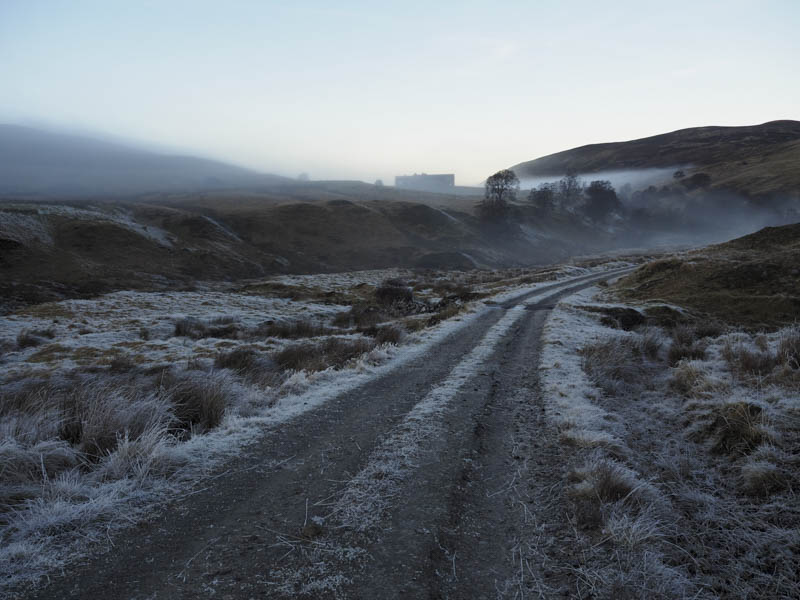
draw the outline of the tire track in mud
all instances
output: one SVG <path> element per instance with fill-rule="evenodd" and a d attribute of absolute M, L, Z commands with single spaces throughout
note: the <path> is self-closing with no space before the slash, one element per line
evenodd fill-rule
<path fill-rule="evenodd" d="M 523 313 L 500 342 L 501 347 L 519 337 L 520 327 L 538 339 L 541 323 L 530 329 L 531 317 L 540 313 L 512 307 L 555 291 L 535 306 L 547 309 L 559 298 L 620 272 L 597 273 L 545 286 L 487 310 L 422 354 L 388 373 L 265 432 L 264 437 L 199 489 L 178 500 L 152 520 L 122 532 L 109 552 L 97 554 L 51 579 L 48 587 L 18 597 L 41 598 L 78 598 L 105 597 L 140 599 L 187 598 L 210 595 L 225 599 L 341 595 L 348 597 L 430 597 L 432 582 L 442 581 L 436 528 L 453 510 L 453 478 L 474 476 L 462 464 L 471 456 L 476 428 L 476 410 L 486 410 L 492 387 L 507 385 L 493 365 L 498 352 L 485 357 L 485 368 L 461 384 L 460 392 L 437 417 L 446 435 L 435 436 L 412 467 L 414 473 L 392 499 L 391 507 L 368 532 L 333 527 L 324 520 L 353 477 L 368 466 L 373 452 L 384 444 L 389 433 L 476 348 L 483 336 L 501 321 L 510 309 Z M 459 556 L 452 562 L 458 575 Z M 528 368 L 535 373 L 535 361 Z"/>

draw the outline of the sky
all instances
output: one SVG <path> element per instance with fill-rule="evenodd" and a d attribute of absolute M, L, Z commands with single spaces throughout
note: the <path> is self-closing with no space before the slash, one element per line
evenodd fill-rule
<path fill-rule="evenodd" d="M 476 185 L 493 172 L 517 163 L 584 144 L 632 139 L 688 127 L 708 125 L 747 125 L 778 119 L 800 119 L 800 3 L 796 0 L 726 1 L 448 1 L 236 1 L 0 0 L 0 123 L 36 124 L 128 139 L 158 148 L 216 158 L 267 172 L 293 176 L 306 171 L 312 179 L 355 179 L 393 183 L 395 174 L 455 172 L 457 185 Z"/>

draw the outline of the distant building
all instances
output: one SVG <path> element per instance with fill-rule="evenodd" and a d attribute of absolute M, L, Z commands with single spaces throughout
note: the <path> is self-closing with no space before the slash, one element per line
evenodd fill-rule
<path fill-rule="evenodd" d="M 419 174 L 399 176 L 395 176 L 395 187 L 405 189 L 409 189 L 422 191 L 441 192 L 453 191 L 455 183 L 455 178 L 454 174 L 424 174 Z"/>

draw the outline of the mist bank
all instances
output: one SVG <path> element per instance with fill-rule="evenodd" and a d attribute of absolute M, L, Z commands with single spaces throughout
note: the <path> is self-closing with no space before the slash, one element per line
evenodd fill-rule
<path fill-rule="evenodd" d="M 529 236 L 534 232 L 544 236 L 547 231 L 560 230 L 564 241 L 576 246 L 593 246 L 606 249 L 691 247 L 726 241 L 771 226 L 790 224 L 800 221 L 800 201 L 794 193 L 773 194 L 768 198 L 754 198 L 719 187 L 713 187 L 713 177 L 686 165 L 665 168 L 610 171 L 580 175 L 572 173 L 560 177 L 522 178 L 519 191 L 515 190 L 505 219 L 506 225 Z"/>
<path fill-rule="evenodd" d="M 111 141 L 84 136 L 13 125 L 0 125 L 0 196 L 57 198 L 62 197 L 119 197 L 150 193 L 168 193 L 239 188 L 257 188 L 271 185 L 292 183 L 291 179 L 255 171 L 213 160 L 190 156 L 160 153 Z"/>

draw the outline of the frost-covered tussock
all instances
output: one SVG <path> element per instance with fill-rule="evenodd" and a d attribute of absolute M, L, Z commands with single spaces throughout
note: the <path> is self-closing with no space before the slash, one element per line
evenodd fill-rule
<path fill-rule="evenodd" d="M 578 574 L 580 591 L 595 594 L 646 589 L 650 598 L 792 598 L 800 595 L 800 512 L 794 495 L 800 480 L 800 330 L 797 326 L 766 334 L 753 334 L 727 328 L 670 307 L 625 306 L 597 294 L 597 288 L 572 297 L 554 309 L 546 328 L 541 376 L 551 422 L 560 429 L 563 441 L 574 449 L 565 491 L 578 532 L 576 542 L 585 556 Z M 636 311 L 642 319 L 620 310 Z M 603 319 L 611 313 L 620 319 Z"/>

